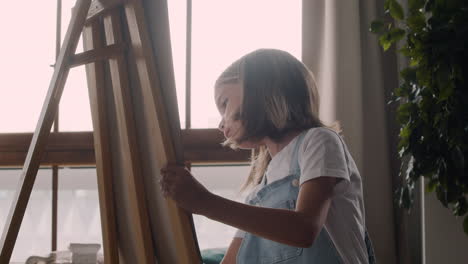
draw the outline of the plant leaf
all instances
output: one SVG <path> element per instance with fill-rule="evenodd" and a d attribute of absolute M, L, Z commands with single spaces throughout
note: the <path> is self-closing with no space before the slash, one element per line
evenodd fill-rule
<path fill-rule="evenodd" d="M 390 3 L 395 0 L 385 0 L 384 5 L 384 11 L 389 11 L 390 7 Z"/>
<path fill-rule="evenodd" d="M 449 81 L 448 83 L 441 87 L 440 100 L 445 100 L 449 98 L 453 93 L 454 87 L 453 83 Z"/>
<path fill-rule="evenodd" d="M 468 210 L 468 205 L 465 197 L 460 197 L 462 198 L 459 198 L 456 204 L 455 203 L 454 214 L 457 216 L 462 216 L 466 214 Z"/>
<path fill-rule="evenodd" d="M 389 32 L 387 32 L 379 37 L 379 42 L 382 47 L 383 47 L 384 51 L 386 51 L 391 47 L 392 43 Z"/>
<path fill-rule="evenodd" d="M 392 42 L 396 42 L 402 39 L 405 35 L 405 30 L 404 30 L 400 28 L 392 28 L 394 29 L 390 30 L 390 37 Z"/>
<path fill-rule="evenodd" d="M 409 10 L 411 11 L 415 11 L 420 9 L 424 7 L 424 5 L 425 1 L 423 0 L 409 0 L 408 2 Z"/>
<path fill-rule="evenodd" d="M 410 60 L 410 64 L 409 62 L 410 67 L 415 67 L 419 65 L 420 59 L 417 57 L 411 57 Z"/>
<path fill-rule="evenodd" d="M 416 69 L 414 68 L 408 68 L 410 67 L 403 69 L 400 73 L 403 79 L 410 83 L 412 83 L 416 82 L 417 78 L 416 77 Z"/>
<path fill-rule="evenodd" d="M 383 22 L 379 20 L 376 20 L 372 22 L 370 27 L 370 31 L 373 33 L 382 33 L 384 29 L 384 24 Z"/>
<path fill-rule="evenodd" d="M 399 20 L 403 20 L 404 18 L 404 12 L 402 7 L 396 0 L 392 0 L 389 5 L 389 9 L 391 16 L 395 19 Z"/>
<path fill-rule="evenodd" d="M 397 119 L 399 123 L 406 123 L 408 122 L 411 110 L 412 103 L 409 103 L 409 102 L 400 105 L 397 110 Z"/>
<path fill-rule="evenodd" d="M 420 30 L 425 27 L 426 23 L 426 19 L 423 13 L 419 12 L 416 12 L 407 18 L 407 22 L 408 26 L 414 30 Z"/>

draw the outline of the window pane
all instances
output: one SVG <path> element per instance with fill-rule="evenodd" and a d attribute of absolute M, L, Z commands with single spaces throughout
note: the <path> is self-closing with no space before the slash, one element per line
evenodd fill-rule
<path fill-rule="evenodd" d="M 203 166 L 201 167 L 192 167 L 192 172 L 197 179 L 210 191 L 225 198 L 241 202 L 243 202 L 246 196 L 246 193 L 241 193 L 240 188 L 247 176 L 249 170 L 249 166 Z M 208 218 L 198 215 L 193 215 L 198 241 L 201 250 L 211 248 L 227 247 L 230 243 L 237 229 L 212 220 Z"/>
<path fill-rule="evenodd" d="M 18 237 L 13 252 L 11 259 L 11 263 L 24 263 L 29 256 L 34 255 L 47 255 L 51 249 L 51 176 L 52 174 L 50 169 L 40 169 L 38 173 L 20 229 Z M 18 187 L 18 183 L 22 169 L 0 169 L 0 222 L 1 232 L 5 228 L 6 220 L 15 195 Z"/>
<path fill-rule="evenodd" d="M 300 59 L 301 55 L 301 33 L 302 1 L 298 0 L 283 1 L 261 0 L 207 0 L 193 2 L 192 43 L 192 127 L 197 128 L 210 128 L 217 127 L 220 119 L 214 103 L 213 86 L 218 75 L 231 63 L 243 55 L 258 48 L 275 48 L 285 50 Z"/>
<path fill-rule="evenodd" d="M 85 68 L 84 66 L 72 68 L 68 76 L 60 102 L 59 119 L 59 131 L 91 131 L 93 130 L 87 83 Z M 62 23 L 61 27 L 62 33 L 62 43 L 71 19 L 72 9 L 77 1 L 74 0 L 62 0 Z M 83 51 L 82 37 L 81 36 L 75 53 L 79 53 Z"/>
<path fill-rule="evenodd" d="M 186 77 L 185 79 L 186 71 L 186 0 L 177 0 L 175 1 L 168 1 L 168 7 L 170 27 L 171 42 L 176 88 L 181 128 L 185 128 L 185 86 Z"/>
<path fill-rule="evenodd" d="M 91 131 L 93 130 L 87 83 L 86 75 L 84 66 L 71 68 L 66 82 L 60 103 L 59 122 L 59 131 Z"/>
<path fill-rule="evenodd" d="M 31 132 L 35 129 L 46 94 L 53 71 L 50 65 L 55 62 L 55 19 L 56 1 L 2 1 L 2 14 L 0 18 L 0 31 L 2 38 L 0 46 L 0 133 L 9 132 Z"/>
<path fill-rule="evenodd" d="M 61 42 L 63 43 L 64 38 L 66 34 L 67 29 L 68 29 L 72 14 L 72 11 L 77 1 L 75 0 L 61 0 L 62 4 L 62 8 L 61 29 Z M 82 41 L 82 37 L 80 37 L 78 45 L 76 51 L 77 53 L 83 51 Z"/>
<path fill-rule="evenodd" d="M 101 244 L 101 253 L 102 251 L 102 237 L 97 183 L 96 168 L 60 168 L 59 173 L 58 213 L 58 241 L 57 246 L 58 250 L 68 250 L 69 243 L 96 243 Z"/>

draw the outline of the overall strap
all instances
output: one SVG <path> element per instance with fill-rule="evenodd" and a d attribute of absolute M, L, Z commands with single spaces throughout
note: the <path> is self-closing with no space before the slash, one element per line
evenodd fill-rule
<path fill-rule="evenodd" d="M 289 172 L 290 174 L 297 173 L 300 171 L 300 167 L 298 159 L 298 154 L 299 148 L 302 144 L 304 138 L 308 130 L 304 131 L 300 134 L 297 137 L 296 143 L 293 150 L 293 155 L 291 159 L 290 167 Z"/>
<path fill-rule="evenodd" d="M 298 151 L 301 144 L 304 138 L 307 131 L 302 131 L 297 137 L 297 139 L 293 150 L 293 154 L 290 165 L 289 173 L 290 175 L 293 174 L 298 173 L 300 170 L 300 168 L 298 160 Z M 261 182 L 262 186 L 264 186 L 268 184 L 266 174 L 264 174 Z"/>

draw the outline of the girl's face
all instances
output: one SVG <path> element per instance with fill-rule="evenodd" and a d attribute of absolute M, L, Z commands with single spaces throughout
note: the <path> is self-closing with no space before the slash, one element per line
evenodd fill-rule
<path fill-rule="evenodd" d="M 240 111 L 242 99 L 242 87 L 240 83 L 236 82 L 237 83 L 230 83 L 218 85 L 215 89 L 215 101 L 219 112 L 220 112 L 222 119 L 219 125 L 219 129 L 223 132 L 226 139 L 233 141 L 238 144 L 238 147 L 248 149 L 257 147 L 258 143 L 246 141 L 239 143 L 238 139 L 240 139 L 244 132 L 244 128 L 240 119 Z"/>

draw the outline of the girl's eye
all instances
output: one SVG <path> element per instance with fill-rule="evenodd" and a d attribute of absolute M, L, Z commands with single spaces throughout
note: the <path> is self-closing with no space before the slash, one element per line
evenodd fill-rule
<path fill-rule="evenodd" d="M 222 102 L 221 107 L 223 109 L 225 109 L 227 105 L 227 100 L 228 102 L 227 98 Z"/>

